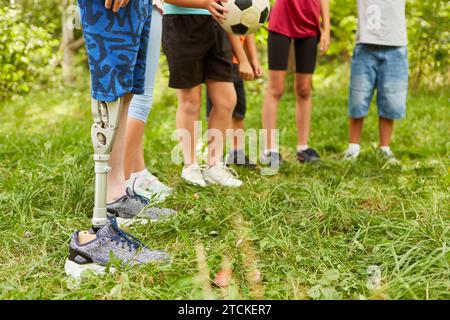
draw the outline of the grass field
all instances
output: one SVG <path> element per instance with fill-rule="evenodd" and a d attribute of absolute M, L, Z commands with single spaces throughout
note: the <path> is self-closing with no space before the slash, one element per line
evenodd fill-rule
<path fill-rule="evenodd" d="M 1 104 L 0 125 L 0 299 L 152 299 L 231 298 L 298 299 L 450 299 L 449 235 L 450 219 L 449 135 L 450 131 L 449 91 L 430 92 L 410 90 L 408 117 L 397 125 L 392 148 L 402 163 L 402 167 L 388 167 L 375 153 L 378 139 L 376 109 L 372 108 L 364 133 L 362 158 L 352 165 L 339 160 L 346 146 L 346 90 L 319 88 L 315 92 L 315 109 L 311 143 L 325 159 L 320 165 L 305 166 L 295 162 L 294 96 L 288 95 L 284 98 L 280 115 L 282 152 L 288 161 L 277 176 L 261 176 L 258 171 L 239 171 L 246 185 L 238 190 L 210 187 L 201 189 L 183 184 L 179 178 L 180 166 L 170 163 L 172 147 L 177 143 L 170 138 L 175 122 L 176 101 L 172 92 L 160 92 L 148 125 L 145 144 L 148 166 L 165 182 L 176 188 L 176 194 L 164 204 L 180 211 L 178 219 L 160 224 L 133 227 L 132 232 L 151 247 L 169 251 L 174 257 L 173 264 L 165 266 L 148 266 L 119 272 L 99 278 L 90 276 L 77 286 L 66 278 L 63 268 L 68 249 L 68 240 L 74 229 L 88 229 L 93 205 L 93 172 L 92 149 L 89 135 L 91 122 L 87 89 L 68 90 L 63 94 L 36 93 Z M 256 86 L 250 89 L 248 127 L 259 128 L 262 91 Z M 211 281 L 227 260 L 233 270 L 233 280 L 228 290 L 219 290 Z"/>

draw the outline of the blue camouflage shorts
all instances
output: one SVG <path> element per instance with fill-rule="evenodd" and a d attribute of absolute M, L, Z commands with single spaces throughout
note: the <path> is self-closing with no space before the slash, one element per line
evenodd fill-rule
<path fill-rule="evenodd" d="M 91 77 L 91 94 L 94 99 L 102 101 L 114 101 L 127 93 L 144 94 L 147 47 L 148 47 L 152 7 L 150 0 L 130 0 L 129 4 L 115 13 L 110 9 L 105 9 L 105 0 L 78 0 L 89 62 Z"/>
<path fill-rule="evenodd" d="M 408 58 L 407 47 L 401 47 L 385 46 L 365 44 L 357 44 L 355 48 L 352 62 L 349 101 L 349 116 L 352 118 L 361 118 L 366 117 L 375 91 L 377 92 L 377 98 L 378 112 L 379 116 L 388 119 L 400 119 L 405 117 L 408 86 Z"/>

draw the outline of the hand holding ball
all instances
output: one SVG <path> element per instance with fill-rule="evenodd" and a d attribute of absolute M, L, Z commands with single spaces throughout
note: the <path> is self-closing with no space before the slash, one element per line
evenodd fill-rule
<path fill-rule="evenodd" d="M 270 11 L 270 4 L 269 0 L 229 0 L 226 2 L 222 2 L 221 5 L 228 9 L 225 20 L 221 25 L 225 31 L 232 34 L 239 35 L 249 35 L 255 33 L 263 25 L 267 22 Z"/>

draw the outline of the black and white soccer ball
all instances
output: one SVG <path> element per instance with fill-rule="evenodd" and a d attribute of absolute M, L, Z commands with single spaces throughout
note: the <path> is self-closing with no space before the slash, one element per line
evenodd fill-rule
<path fill-rule="evenodd" d="M 269 17 L 270 9 L 270 0 L 229 0 L 226 2 L 222 2 L 222 5 L 228 9 L 226 20 L 220 25 L 229 33 L 239 35 L 249 35 L 255 33 L 260 27 L 266 23 Z"/>

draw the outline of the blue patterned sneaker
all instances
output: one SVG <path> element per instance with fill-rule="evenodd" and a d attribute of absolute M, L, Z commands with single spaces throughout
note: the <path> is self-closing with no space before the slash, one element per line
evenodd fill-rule
<path fill-rule="evenodd" d="M 157 222 L 170 219 L 176 216 L 176 211 L 166 208 L 160 208 L 155 206 L 147 208 L 149 201 L 148 199 L 135 193 L 128 187 L 126 191 L 127 194 L 113 203 L 107 204 L 107 209 L 108 213 L 116 217 L 120 227 L 127 226 L 135 222 L 145 224 L 149 221 L 153 222 Z"/>
<path fill-rule="evenodd" d="M 138 239 L 118 228 L 116 219 L 113 217 L 108 217 L 109 222 L 98 230 L 94 237 L 95 239 L 82 244 L 79 243 L 79 232 L 75 232 L 72 236 L 69 248 L 69 256 L 65 264 L 65 270 L 66 274 L 76 279 L 80 278 L 84 272 L 90 270 L 97 274 L 104 274 L 112 256 L 116 259 L 122 261 L 123 265 L 133 266 L 159 262 L 170 262 L 170 257 L 166 252 L 151 250 L 143 245 Z"/>

